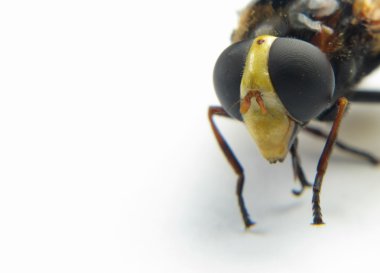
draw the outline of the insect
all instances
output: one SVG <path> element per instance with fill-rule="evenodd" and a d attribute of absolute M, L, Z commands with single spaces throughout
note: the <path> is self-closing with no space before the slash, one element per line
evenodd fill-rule
<path fill-rule="evenodd" d="M 312 187 L 313 193 L 312 201 L 313 217 L 312 224 L 318 225 L 323 224 L 320 202 L 321 187 L 333 145 L 362 158 L 375 165 L 379 164 L 380 160 L 369 153 L 347 145 L 337 139 L 338 130 L 350 102 L 380 102 L 380 93 L 373 90 L 355 90 L 355 85 L 364 77 L 380 65 L 380 0 L 260 0 L 251 2 L 241 13 L 239 24 L 232 34 L 232 44 L 220 54 L 214 69 L 214 84 L 217 96 L 222 106 L 209 106 L 208 115 L 212 129 L 219 145 L 231 166 L 237 175 L 237 196 L 242 217 L 246 228 L 255 224 L 250 217 L 243 198 L 244 170 L 216 125 L 214 117 L 219 116 L 233 118 L 244 123 L 249 133 L 257 145 L 263 157 L 271 163 L 282 162 L 290 154 L 295 177 L 299 180 L 301 189 L 292 191 L 296 195 L 300 195 L 306 187 Z M 301 165 L 297 147 L 297 135 L 302 130 L 326 139 L 325 145 L 319 160 L 313 185 L 307 180 Z M 333 123 L 328 134 L 308 125 L 312 119 Z"/>

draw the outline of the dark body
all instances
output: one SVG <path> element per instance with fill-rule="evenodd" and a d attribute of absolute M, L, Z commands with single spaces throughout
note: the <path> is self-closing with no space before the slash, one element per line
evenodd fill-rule
<path fill-rule="evenodd" d="M 380 159 L 369 153 L 348 145 L 337 139 L 339 127 L 350 102 L 380 103 L 380 90 L 355 90 L 356 84 L 380 65 L 380 0 L 255 0 L 241 12 L 239 25 L 232 34 L 232 43 L 219 57 L 214 69 L 214 87 L 222 106 L 209 106 L 208 117 L 217 141 L 233 170 L 238 176 L 236 190 L 240 211 L 246 228 L 255 225 L 249 215 L 243 197 L 244 177 L 244 169 L 216 125 L 213 117 L 218 116 L 237 119 L 244 122 L 257 144 L 263 144 L 259 150 L 270 163 L 281 161 L 284 154 L 274 152 L 274 156 L 268 156 L 268 152 L 280 142 L 274 141 L 280 132 L 281 140 L 288 139 L 285 143 L 291 156 L 294 175 L 301 185 L 301 189 L 292 191 L 296 195 L 300 195 L 304 189 L 312 186 L 313 225 L 323 224 L 320 202 L 321 187 L 333 146 L 364 159 L 375 166 L 380 165 Z M 297 132 L 301 129 L 316 136 L 327 139 L 318 162 L 314 183 L 310 183 L 303 172 L 297 146 Z M 274 87 L 269 96 L 277 96 L 286 110 L 281 113 L 291 122 L 297 122 L 292 138 L 285 138 L 274 115 L 267 115 L 266 105 L 270 107 L 271 101 L 267 99 L 269 89 L 261 83 L 266 80 Z M 312 119 L 333 122 L 328 134 L 307 124 Z M 276 39 L 272 44 L 268 53 L 263 54 L 267 40 Z M 272 107 L 272 113 L 279 111 L 280 107 Z M 259 65 L 255 66 L 253 61 L 261 59 Z M 251 106 L 256 104 L 257 111 L 253 111 Z M 270 122 L 262 122 L 265 118 Z"/>
<path fill-rule="evenodd" d="M 266 34 L 278 37 L 291 37 L 306 41 L 316 46 L 327 55 L 333 68 L 335 76 L 335 89 L 331 107 L 318 116 L 319 120 L 332 121 L 336 115 L 335 101 L 340 97 L 346 96 L 350 99 L 349 93 L 353 91 L 354 86 L 364 77 L 373 71 L 380 63 L 380 32 L 377 28 L 379 22 L 372 20 L 368 10 L 380 8 L 377 4 L 372 7 L 365 6 L 367 13 L 363 12 L 358 4 L 358 0 L 344 1 L 326 0 L 321 4 L 314 0 L 261 0 L 253 2 L 242 11 L 238 28 L 233 33 L 231 38 L 232 43 Z"/>

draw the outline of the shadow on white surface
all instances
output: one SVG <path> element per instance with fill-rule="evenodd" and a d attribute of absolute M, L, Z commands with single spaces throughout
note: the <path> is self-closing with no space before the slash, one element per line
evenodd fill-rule
<path fill-rule="evenodd" d="M 338 269 L 345 270 L 373 269 L 376 254 L 372 252 L 363 255 L 362 249 L 376 249 L 380 241 L 380 236 L 377 228 L 380 223 L 380 206 L 378 200 L 380 193 L 380 166 L 375 167 L 335 148 L 324 181 L 321 200 L 323 214 L 326 225 L 319 227 L 312 226 L 311 191 L 307 191 L 300 197 L 293 197 L 290 190 L 299 186 L 293 182 L 291 164 L 288 158 L 283 164 L 271 165 L 261 159 L 252 141 L 247 137 L 241 136 L 244 132 L 237 123 L 227 121 L 221 118 L 217 121 L 246 170 L 246 184 L 244 195 L 248 208 L 257 224 L 249 231 L 244 230 L 235 194 L 235 185 L 236 177 L 213 138 L 210 130 L 200 148 L 196 166 L 193 184 L 188 190 L 184 205 L 180 210 L 179 222 L 177 228 L 177 239 L 189 248 L 189 253 L 183 252 L 191 259 L 198 259 L 205 265 L 219 266 L 223 273 L 235 268 L 243 271 L 254 270 L 262 272 L 331 272 Z M 370 151 L 380 156 L 380 144 L 378 140 L 380 128 L 375 125 L 380 123 L 380 110 L 373 106 L 353 105 L 342 127 L 340 137 L 345 142 Z M 314 178 L 317 161 L 324 144 L 323 140 L 301 133 L 299 152 L 309 180 Z M 330 129 L 327 125 L 316 123 L 321 128 Z"/>
<path fill-rule="evenodd" d="M 380 242 L 380 170 L 342 152 L 334 151 L 323 185 L 321 201 L 326 225 L 320 228 L 311 226 L 311 191 L 298 198 L 292 196 L 291 190 L 299 186 L 293 181 L 290 161 L 272 166 L 263 160 L 242 125 L 220 118 L 218 123 L 246 170 L 245 200 L 252 217 L 258 224 L 250 231 L 245 233 L 235 194 L 236 177 L 216 143 L 207 120 L 207 105 L 217 103 L 212 84 L 212 69 L 218 55 L 229 43 L 229 36 L 237 21 L 237 11 L 247 4 L 248 0 L 220 1 L 77 1 L 3 1 L 0 11 L 1 28 L 0 159 L 0 272 L 138 272 L 258 272 L 379 272 L 378 253 Z M 352 106 L 343 124 L 341 138 L 348 143 L 367 149 L 380 156 L 380 106 Z M 300 156 L 309 179 L 314 178 L 317 161 L 324 142 L 302 133 L 300 141 Z M 379 73 L 367 81 L 368 86 L 379 87 Z"/>

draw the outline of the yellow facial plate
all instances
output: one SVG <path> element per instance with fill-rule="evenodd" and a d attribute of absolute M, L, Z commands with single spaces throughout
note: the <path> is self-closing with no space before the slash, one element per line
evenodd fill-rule
<path fill-rule="evenodd" d="M 288 115 L 286 110 L 277 95 L 271 82 L 268 70 L 268 58 L 271 45 L 277 38 L 272 36 L 258 36 L 253 42 L 248 54 L 242 78 L 241 87 L 241 100 L 245 97 L 249 91 L 260 91 L 267 113 L 263 113 L 254 99 L 252 99 L 250 107 L 246 113 L 242 113 L 243 120 L 250 134 L 258 146 L 260 151 L 264 158 L 271 162 L 282 161 L 287 155 L 289 148 L 289 144 L 296 124 Z"/>

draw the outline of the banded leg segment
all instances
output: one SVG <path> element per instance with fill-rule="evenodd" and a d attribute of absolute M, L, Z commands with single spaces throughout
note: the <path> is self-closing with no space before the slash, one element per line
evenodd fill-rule
<path fill-rule="evenodd" d="M 326 171 L 333 146 L 337 137 L 339 127 L 343 118 L 343 116 L 348 104 L 348 100 L 345 97 L 339 98 L 337 102 L 338 112 L 332 126 L 331 130 L 329 134 L 325 145 L 319 160 L 317 168 L 317 173 L 314 181 L 313 190 L 312 206 L 313 208 L 313 224 L 316 225 L 323 224 L 322 215 L 320 205 L 320 193 L 322 185 L 323 178 Z"/>
<path fill-rule="evenodd" d="M 244 183 L 245 179 L 244 175 L 244 171 L 241 165 L 228 144 L 220 132 L 216 125 L 214 120 L 214 116 L 230 117 L 226 111 L 222 107 L 216 106 L 210 106 L 208 112 L 208 116 L 213 132 L 218 143 L 223 152 L 234 171 L 238 176 L 237 183 L 236 192 L 238 199 L 239 206 L 246 229 L 255 224 L 250 218 L 249 214 L 244 201 L 243 194 Z"/>

